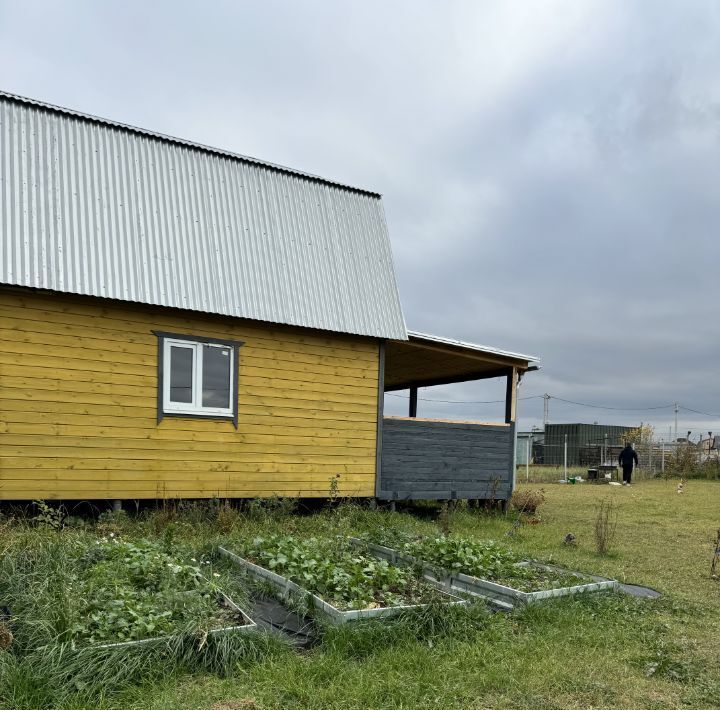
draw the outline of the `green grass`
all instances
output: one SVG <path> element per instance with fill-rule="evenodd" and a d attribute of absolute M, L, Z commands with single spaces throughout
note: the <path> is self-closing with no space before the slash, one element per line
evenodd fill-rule
<path fill-rule="evenodd" d="M 677 482 L 652 480 L 628 488 L 590 485 L 545 485 L 547 503 L 539 509 L 540 524 L 513 526 L 514 517 L 458 509 L 450 518 L 451 534 L 501 541 L 522 555 L 552 560 L 569 567 L 655 587 L 666 594 L 660 601 L 639 601 L 619 594 L 561 600 L 510 614 L 486 614 L 482 609 L 429 612 L 423 615 L 325 630 L 321 645 L 302 654 L 277 645 L 223 656 L 219 663 L 179 662 L 178 655 L 134 660 L 143 670 L 118 683 L 89 682 L 82 692 L 64 695 L 47 682 L 49 668 L 63 667 L 57 658 L 28 660 L 18 638 L 18 654 L 0 652 L 0 695 L 7 708 L 117 709 L 232 708 L 528 708 L 714 708 L 720 706 L 720 582 L 709 579 L 712 543 L 720 523 L 720 483 L 690 480 L 681 496 L 676 493 Z M 136 520 L 105 521 L 100 534 L 112 529 L 126 539 L 173 537 L 179 545 L 199 549 L 278 531 L 303 537 L 369 533 L 390 526 L 415 534 L 438 534 L 433 508 L 425 507 L 420 515 L 365 510 L 354 506 L 307 516 L 290 515 L 273 504 L 269 510 L 255 505 L 245 514 L 204 506 L 190 506 L 179 514 L 170 509 Z M 97 535 L 96 530 L 39 530 L 18 523 L 0 524 L 0 554 L 61 539 L 62 546 Z M 598 502 L 610 498 L 618 509 L 617 537 L 609 555 L 600 558 L 594 550 L 593 527 Z M 103 668 L 102 680 L 128 663 L 114 657 Z M 564 546 L 563 537 L 570 532 L 576 536 L 577 547 Z M 50 633 L 37 619 L 38 633 Z"/>
<path fill-rule="evenodd" d="M 539 464 L 535 465 L 532 464 L 528 467 L 520 464 L 517 468 L 517 480 L 521 483 L 556 483 L 565 478 L 565 468 L 561 465 L 543 465 Z M 587 479 L 588 475 L 588 466 L 568 466 L 567 474 L 568 478 L 578 476 Z M 644 481 L 655 477 L 656 473 L 644 468 L 640 468 L 633 471 L 633 481 Z M 618 480 L 622 480 L 622 471 L 618 468 Z"/>

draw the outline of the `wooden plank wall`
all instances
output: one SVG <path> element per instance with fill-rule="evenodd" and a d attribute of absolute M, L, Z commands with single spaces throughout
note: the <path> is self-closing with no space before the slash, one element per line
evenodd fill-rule
<path fill-rule="evenodd" d="M 211 497 L 326 496 L 331 478 L 339 474 L 339 492 L 349 496 L 374 496 L 376 461 L 376 423 L 378 407 L 378 341 L 176 310 L 79 297 L 44 295 L 0 289 L 0 499 Z M 237 431 L 229 421 L 168 418 L 157 424 L 157 340 L 151 331 L 156 329 L 185 334 L 241 340 L 239 379 L 239 425 Z"/>
<path fill-rule="evenodd" d="M 490 425 L 473 423 L 386 417 L 383 422 L 382 463 L 379 497 L 385 499 L 508 499 L 512 492 L 512 465 L 513 425 Z"/>

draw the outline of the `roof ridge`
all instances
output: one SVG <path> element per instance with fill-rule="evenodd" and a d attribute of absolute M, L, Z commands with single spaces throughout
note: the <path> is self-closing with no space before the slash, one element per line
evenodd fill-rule
<path fill-rule="evenodd" d="M 327 178 L 290 167 L 216 147 L 179 137 L 101 117 L 5 91 L 0 88 L 0 97 L 19 103 L 30 105 L 52 112 L 68 115 L 83 120 L 104 125 L 139 134 L 167 142 L 250 163 L 288 174 L 295 175 L 314 181 L 377 197 L 382 197 L 381 193 Z"/>

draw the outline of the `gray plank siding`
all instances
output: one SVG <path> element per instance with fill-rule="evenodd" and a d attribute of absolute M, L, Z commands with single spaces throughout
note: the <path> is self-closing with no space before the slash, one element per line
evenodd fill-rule
<path fill-rule="evenodd" d="M 384 418 L 382 430 L 382 458 L 378 497 L 389 500 L 415 499 L 508 498 L 512 492 L 512 454 L 514 426 L 490 425 L 405 419 Z"/>

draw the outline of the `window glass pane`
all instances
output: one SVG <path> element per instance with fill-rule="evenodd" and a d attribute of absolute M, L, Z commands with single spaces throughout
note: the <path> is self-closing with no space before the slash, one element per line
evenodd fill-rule
<path fill-rule="evenodd" d="M 227 347 L 216 347 L 203 345 L 203 374 L 202 407 L 230 408 L 230 397 L 231 349 Z"/>
<path fill-rule="evenodd" d="M 189 348 L 171 346 L 170 351 L 170 399 L 172 402 L 185 403 L 192 403 L 192 376 L 194 351 Z"/>

